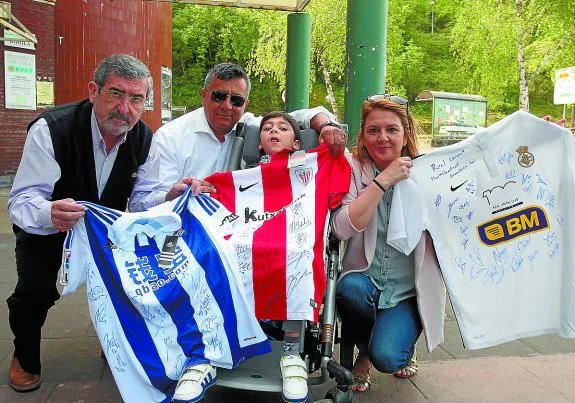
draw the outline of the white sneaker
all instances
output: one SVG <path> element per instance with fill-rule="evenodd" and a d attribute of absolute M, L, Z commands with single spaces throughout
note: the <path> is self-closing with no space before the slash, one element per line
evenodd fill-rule
<path fill-rule="evenodd" d="M 280 367 L 283 381 L 282 396 L 285 401 L 289 403 L 298 403 L 306 401 L 308 396 L 308 387 L 307 380 L 308 376 L 307 367 L 303 359 L 298 355 L 285 355 L 281 357 L 280 363 Z"/>
<path fill-rule="evenodd" d="M 181 403 L 185 402 L 192 403 L 202 399 L 206 390 L 216 382 L 217 375 L 216 372 L 216 368 L 207 363 L 202 363 L 185 368 L 178 382 L 173 398 L 173 402 Z"/>

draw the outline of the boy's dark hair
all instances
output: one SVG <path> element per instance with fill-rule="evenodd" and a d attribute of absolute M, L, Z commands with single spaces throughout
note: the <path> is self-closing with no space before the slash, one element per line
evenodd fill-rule
<path fill-rule="evenodd" d="M 260 125 L 260 133 L 266 121 L 271 119 L 279 117 L 285 119 L 289 123 L 292 128 L 294 132 L 294 140 L 300 140 L 300 129 L 298 124 L 294 118 L 286 112 L 279 111 L 275 111 L 267 114 L 262 118 Z"/>

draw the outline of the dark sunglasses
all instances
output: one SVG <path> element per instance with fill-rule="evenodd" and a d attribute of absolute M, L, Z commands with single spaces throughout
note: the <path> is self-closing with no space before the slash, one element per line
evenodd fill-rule
<path fill-rule="evenodd" d="M 219 103 L 223 102 L 229 97 L 232 105 L 236 107 L 241 107 L 246 103 L 246 99 L 240 95 L 236 94 L 227 94 L 225 91 L 217 90 L 212 91 L 206 90 L 206 92 L 210 93 L 212 101 Z"/>

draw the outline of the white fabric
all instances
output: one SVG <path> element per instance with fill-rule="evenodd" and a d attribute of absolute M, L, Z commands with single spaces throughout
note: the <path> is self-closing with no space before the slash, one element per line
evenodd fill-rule
<path fill-rule="evenodd" d="M 185 177 L 190 176 L 202 179 L 212 174 L 225 171 L 230 154 L 235 128 L 229 133 L 225 135 L 225 139 L 223 143 L 218 140 L 209 125 L 203 108 L 199 108 L 163 125 L 154 135 L 154 142 L 159 150 L 161 161 L 161 182 L 166 186 L 170 186 Z M 292 112 L 291 115 L 306 128 L 310 128 L 310 120 L 319 113 L 324 113 L 334 120 L 333 115 L 322 106 L 310 109 Z M 259 125 L 262 117 L 256 117 L 250 113 L 245 113 L 239 121 L 249 125 Z"/>
<path fill-rule="evenodd" d="M 517 112 L 460 143 L 436 150 L 414 161 L 409 179 L 396 185 L 392 206 L 388 243 L 407 254 L 413 250 L 425 229 L 430 232 L 466 348 L 473 349 L 488 347 L 519 338 L 551 333 L 570 338 L 575 337 L 575 235 L 575 213 L 571 199 L 575 193 L 575 140 L 569 131 L 524 112 Z"/>
<path fill-rule="evenodd" d="M 231 368 L 247 358 L 269 352 L 269 344 L 246 300 L 232 247 L 224 240 L 220 225 L 230 213 L 218 203 L 206 196 L 190 197 L 188 190 L 181 198 L 159 206 L 145 213 L 123 213 L 88 203 L 85 217 L 77 223 L 65 243 L 62 277 L 65 281 L 64 295 L 74 292 L 79 284 L 86 280 L 90 315 L 123 400 L 127 402 L 169 401 L 184 367 L 207 362 L 215 366 Z M 171 267 L 164 269 L 158 265 L 158 258 L 167 235 L 172 235 L 176 229 L 182 233 L 178 239 Z"/>

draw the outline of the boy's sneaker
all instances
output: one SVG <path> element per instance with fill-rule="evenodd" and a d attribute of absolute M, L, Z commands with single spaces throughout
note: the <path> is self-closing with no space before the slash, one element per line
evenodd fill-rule
<path fill-rule="evenodd" d="M 285 401 L 289 403 L 298 403 L 306 401 L 308 396 L 308 387 L 307 380 L 308 376 L 307 367 L 303 359 L 298 355 L 285 355 L 281 357 L 280 363 L 280 367 L 283 381 L 282 396 Z"/>
<path fill-rule="evenodd" d="M 207 363 L 202 363 L 185 368 L 178 382 L 173 398 L 172 402 L 186 402 L 193 403 L 203 398 L 205 391 L 216 382 L 216 368 Z"/>

